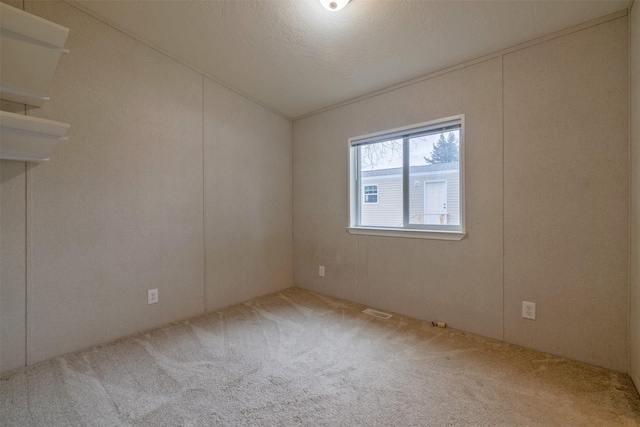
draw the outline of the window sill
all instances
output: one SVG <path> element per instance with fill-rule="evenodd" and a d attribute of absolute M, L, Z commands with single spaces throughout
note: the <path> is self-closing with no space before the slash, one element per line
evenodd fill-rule
<path fill-rule="evenodd" d="M 460 241 L 466 236 L 466 232 L 460 231 L 437 231 L 429 230 L 407 229 L 394 229 L 359 227 L 347 227 L 347 231 L 352 234 L 361 235 L 383 236 L 390 237 L 429 239 L 441 240 Z"/>

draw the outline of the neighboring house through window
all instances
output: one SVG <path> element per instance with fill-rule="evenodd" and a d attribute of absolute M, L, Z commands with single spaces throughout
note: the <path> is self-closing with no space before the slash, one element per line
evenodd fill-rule
<path fill-rule="evenodd" d="M 350 200 L 350 232 L 360 234 L 388 234 L 397 236 L 460 239 L 464 236 L 464 128 L 464 115 L 350 139 L 351 167 Z"/>

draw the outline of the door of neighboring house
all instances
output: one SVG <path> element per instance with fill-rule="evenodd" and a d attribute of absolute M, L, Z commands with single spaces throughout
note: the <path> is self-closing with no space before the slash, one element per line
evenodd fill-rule
<path fill-rule="evenodd" d="M 425 215 L 424 220 L 424 224 L 440 224 L 444 225 L 448 224 L 447 205 L 447 181 L 429 181 L 424 183 L 424 209 Z"/>

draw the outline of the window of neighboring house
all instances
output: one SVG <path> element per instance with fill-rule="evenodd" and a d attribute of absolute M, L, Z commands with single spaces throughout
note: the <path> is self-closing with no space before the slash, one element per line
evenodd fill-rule
<path fill-rule="evenodd" d="M 464 115 L 444 119 L 349 139 L 351 163 L 350 184 L 350 225 L 348 229 L 351 233 L 460 240 L 465 236 L 464 217 Z M 384 200 L 378 198 L 379 192 L 384 192 Z"/>
<path fill-rule="evenodd" d="M 377 204 L 378 202 L 378 187 L 377 183 L 372 185 L 365 185 L 363 186 L 364 192 L 363 191 L 364 197 L 364 203 L 367 204 Z"/>

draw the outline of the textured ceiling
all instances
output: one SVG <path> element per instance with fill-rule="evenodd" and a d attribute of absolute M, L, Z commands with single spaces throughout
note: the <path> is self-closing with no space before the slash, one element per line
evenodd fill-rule
<path fill-rule="evenodd" d="M 338 13 L 323 9 L 319 0 L 141 1 L 69 1 L 144 42 L 288 117 L 293 118 L 469 60 L 593 19 L 625 9 L 630 5 L 631 1 L 438 1 L 354 0 Z"/>

